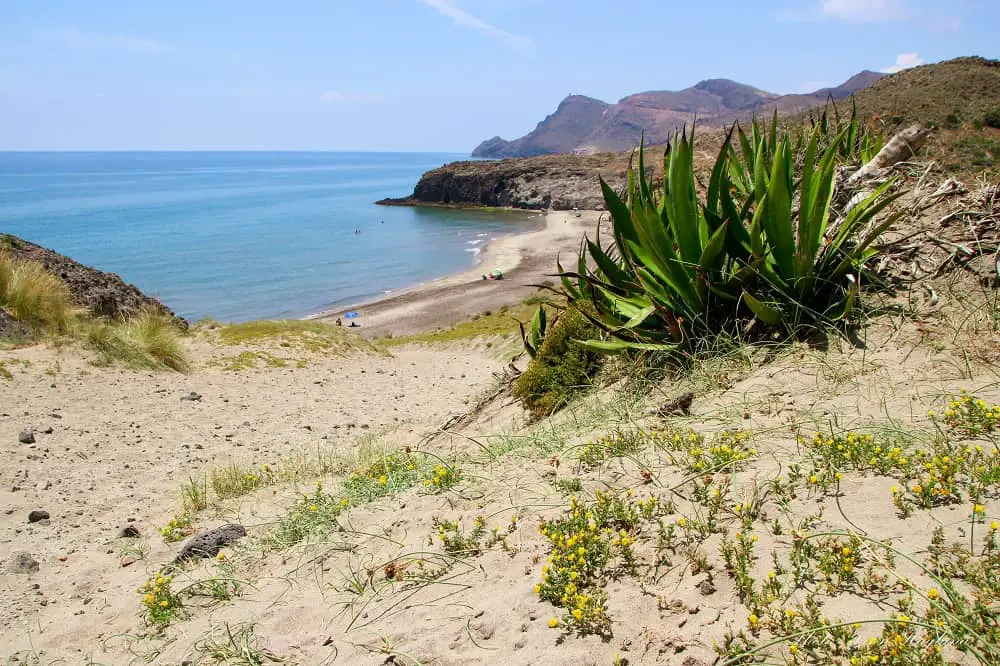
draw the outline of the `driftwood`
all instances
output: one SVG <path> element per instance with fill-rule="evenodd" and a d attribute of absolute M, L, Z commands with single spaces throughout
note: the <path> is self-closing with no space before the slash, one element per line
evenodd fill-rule
<path fill-rule="evenodd" d="M 930 130 L 924 128 L 917 123 L 896 134 L 880 151 L 871 161 L 864 165 L 847 180 L 847 185 L 851 185 L 871 175 L 875 175 L 882 170 L 913 157 L 923 145 L 930 134 Z"/>

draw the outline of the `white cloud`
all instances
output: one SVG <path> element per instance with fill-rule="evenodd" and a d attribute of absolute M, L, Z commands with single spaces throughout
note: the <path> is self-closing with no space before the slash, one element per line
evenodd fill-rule
<path fill-rule="evenodd" d="M 879 71 L 891 74 L 907 69 L 924 64 L 918 53 L 914 52 L 909 53 L 902 53 L 897 56 L 895 64 L 891 66 L 883 68 Z"/>
<path fill-rule="evenodd" d="M 116 33 L 98 33 L 72 28 L 52 28 L 37 31 L 38 37 L 46 41 L 55 42 L 68 47 L 83 50 L 107 50 L 146 53 L 162 53 L 169 50 L 167 45 L 159 41 L 138 36 Z"/>
<path fill-rule="evenodd" d="M 443 15 L 449 18 L 458 25 L 484 31 L 492 37 L 505 42 L 519 49 L 523 49 L 531 43 L 530 39 L 524 36 L 514 34 L 492 25 L 481 19 L 453 5 L 445 0 L 419 0 L 425 4 L 433 8 Z"/>
<path fill-rule="evenodd" d="M 319 98 L 322 102 L 329 103 L 369 102 L 378 102 L 384 100 L 383 95 L 367 93 L 347 92 L 335 90 L 330 90 L 323 93 Z"/>
<path fill-rule="evenodd" d="M 822 7 L 822 13 L 826 16 L 859 23 L 884 21 L 899 18 L 904 18 L 906 13 L 903 4 L 903 0 L 823 0 Z"/>

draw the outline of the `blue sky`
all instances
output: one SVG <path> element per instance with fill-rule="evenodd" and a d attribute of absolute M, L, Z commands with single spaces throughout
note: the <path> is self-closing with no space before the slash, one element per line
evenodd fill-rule
<path fill-rule="evenodd" d="M 469 151 L 481 140 L 497 134 L 509 139 L 527 133 L 570 92 L 612 101 L 641 90 L 684 88 L 706 78 L 727 77 L 775 92 L 797 92 L 839 83 L 861 69 L 886 69 L 970 54 L 1000 58 L 1000 0 L 715 0 L 711 2 L 546 0 L 220 0 L 2 0 L 0 7 L 0 149 L 233 149 Z"/>

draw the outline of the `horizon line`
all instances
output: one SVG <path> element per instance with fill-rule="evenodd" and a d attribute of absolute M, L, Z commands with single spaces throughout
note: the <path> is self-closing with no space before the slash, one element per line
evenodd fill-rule
<path fill-rule="evenodd" d="M 437 150 L 359 150 L 337 149 L 251 149 L 229 148 L 222 149 L 204 148 L 173 148 L 99 149 L 16 149 L 0 148 L 0 154 L 7 153 L 357 153 L 380 154 L 464 154 L 471 155 L 471 151 Z"/>

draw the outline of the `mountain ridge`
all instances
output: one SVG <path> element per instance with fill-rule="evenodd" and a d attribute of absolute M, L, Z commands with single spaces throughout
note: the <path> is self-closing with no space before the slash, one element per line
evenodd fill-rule
<path fill-rule="evenodd" d="M 718 126 L 745 119 L 754 113 L 777 109 L 779 113 L 795 113 L 822 105 L 829 99 L 843 99 L 871 85 L 886 75 L 864 69 L 837 86 L 818 89 L 810 93 L 781 95 L 768 92 L 747 84 L 723 78 L 706 79 L 682 90 L 651 90 L 627 95 L 614 104 L 583 95 L 570 95 L 563 99 L 555 110 L 526 135 L 510 141 L 495 136 L 479 144 L 472 152 L 472 157 L 491 158 L 523 157 L 572 152 L 587 154 L 625 150 L 636 145 L 644 134 L 648 143 L 664 143 L 672 131 L 697 119 L 700 125 Z"/>

